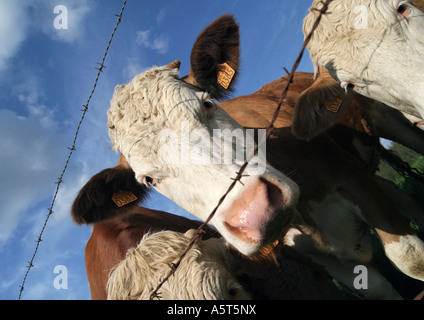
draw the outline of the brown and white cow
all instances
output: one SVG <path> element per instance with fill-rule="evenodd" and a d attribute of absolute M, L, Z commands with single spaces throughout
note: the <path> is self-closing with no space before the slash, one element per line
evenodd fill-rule
<path fill-rule="evenodd" d="M 85 249 L 85 263 L 92 299 L 149 299 L 152 292 L 170 270 L 170 264 L 176 261 L 192 239 L 193 233 L 190 229 L 199 227 L 200 222 L 163 212 L 139 207 L 149 190 L 136 182 L 133 172 L 121 154 L 119 165 L 105 170 L 92 177 L 80 191 L 72 207 L 73 220 L 79 224 L 93 224 L 93 230 Z M 342 299 L 343 295 L 338 291 L 325 271 L 287 247 L 271 245 L 252 258 L 245 258 L 226 246 L 225 242 L 215 230 L 206 226 L 202 235 L 188 255 L 188 259 L 184 259 L 177 272 L 160 290 L 160 299 L 243 299 L 247 298 L 260 299 Z"/>
<path fill-rule="evenodd" d="M 424 119 L 424 40 L 424 0 L 333 0 L 329 5 L 328 13 L 324 15 L 308 46 L 311 57 L 316 67 L 325 67 L 344 89 L 351 85 L 356 92 L 379 101 L 404 112 Z M 310 12 L 305 18 L 303 27 L 305 36 L 310 32 L 318 14 L 317 9 L 322 9 L 322 1 L 314 0 Z"/>
<path fill-rule="evenodd" d="M 276 239 L 283 228 L 293 222 L 302 233 L 293 229 L 289 243 L 300 247 L 327 268 L 328 272 L 353 289 L 354 275 L 350 267 L 358 263 L 367 264 L 373 255 L 369 228 L 373 228 L 383 244 L 387 256 L 402 272 L 416 279 L 424 280 L 424 245 L 393 205 L 367 168 L 326 134 L 319 135 L 310 141 L 300 141 L 291 134 L 292 117 L 282 108 L 272 135 L 266 144 L 266 163 L 261 173 L 255 175 L 260 159 L 224 201 L 211 222 L 229 243 L 244 254 L 254 253 L 264 245 Z M 212 134 L 217 132 L 234 134 L 244 127 L 263 128 L 269 121 L 277 102 L 274 97 L 249 96 L 232 103 L 228 102 L 217 106 L 208 97 L 207 89 L 212 98 L 221 98 L 238 65 L 238 34 L 237 25 L 231 16 L 224 16 L 211 24 L 197 39 L 191 55 L 191 72 L 186 78 L 178 79 L 178 63 L 154 68 L 137 76 L 128 84 L 117 87 L 108 112 L 108 125 L 114 148 L 121 151 L 127 159 L 139 182 L 153 187 L 199 218 L 205 219 L 225 192 L 240 164 L 234 159 L 240 152 L 238 142 L 213 139 Z M 396 294 L 384 278 L 373 272 L 370 289 L 363 294 L 367 297 L 395 297 Z M 230 165 L 223 160 L 223 149 L 233 147 L 233 161 Z M 306 239 L 314 245 L 305 248 Z M 177 160 L 168 164 L 164 159 Z M 204 152 L 213 149 L 215 154 Z"/>
<path fill-rule="evenodd" d="M 305 260 L 295 254 L 295 259 L 287 254 L 287 248 L 273 252 L 278 263 L 267 261 L 251 261 L 236 254 L 227 247 L 223 238 L 215 238 L 206 240 L 197 240 L 181 262 L 173 275 L 163 285 L 159 291 L 159 299 L 170 300 L 235 300 L 258 299 L 312 299 L 316 300 L 327 299 L 342 299 L 343 295 L 332 282 L 330 278 L 317 267 L 313 268 L 310 262 Z M 170 265 L 175 262 L 186 249 L 196 231 L 191 229 L 185 233 L 165 230 L 159 232 L 146 234 L 136 247 L 128 250 L 125 257 L 111 272 L 107 283 L 108 299 L 119 300 L 146 300 L 151 298 L 152 292 L 170 270 Z M 236 279 L 237 274 L 240 278 L 241 282 Z"/>
<path fill-rule="evenodd" d="M 239 39 L 238 26 L 231 16 L 224 16 L 198 37 L 192 53 L 191 73 L 185 82 L 178 79 L 179 62 L 168 66 L 159 67 L 138 75 L 128 84 L 117 87 L 111 101 L 111 107 L 108 111 L 108 128 L 115 150 L 120 150 L 134 171 L 139 182 L 154 186 L 157 190 L 200 219 L 205 220 L 231 184 L 230 178 L 238 171 L 245 158 L 244 129 L 221 108 L 216 109 L 210 98 L 223 97 L 226 91 L 217 81 L 217 70 L 221 70 L 223 79 L 227 76 L 223 63 L 233 70 L 238 70 Z M 261 247 L 276 240 L 284 226 L 292 220 L 299 193 L 297 185 L 287 176 L 266 163 L 248 166 L 243 184 L 237 184 L 222 204 L 211 222 L 230 244 L 246 255 L 257 252 Z M 242 136 L 237 143 L 225 138 L 228 132 Z M 237 153 L 238 164 L 233 162 L 233 151 Z M 217 139 L 208 136 L 215 131 Z M 207 88 L 208 92 L 202 91 L 199 86 Z M 195 142 L 204 141 L 205 145 Z"/>
<path fill-rule="evenodd" d="M 110 272 L 125 256 L 128 250 L 135 247 L 146 233 L 164 230 L 170 230 L 183 233 L 190 229 L 200 227 L 200 222 L 177 216 L 164 212 L 137 206 L 148 196 L 147 188 L 143 185 L 138 184 L 134 177 L 134 173 L 125 160 L 121 155 L 119 164 L 113 168 L 106 169 L 93 176 L 80 191 L 72 206 L 72 216 L 74 221 L 79 224 L 93 224 L 92 234 L 86 245 L 85 254 L 86 271 L 92 299 L 106 299 L 106 285 Z M 206 227 L 204 238 L 206 239 L 217 234 L 215 230 Z"/>

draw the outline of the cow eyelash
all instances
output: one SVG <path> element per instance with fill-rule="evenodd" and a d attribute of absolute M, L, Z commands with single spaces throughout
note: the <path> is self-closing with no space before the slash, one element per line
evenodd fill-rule
<path fill-rule="evenodd" d="M 201 97 L 201 102 L 205 109 L 208 114 L 209 115 L 216 111 L 216 106 L 215 104 L 208 93 L 204 92 Z"/>

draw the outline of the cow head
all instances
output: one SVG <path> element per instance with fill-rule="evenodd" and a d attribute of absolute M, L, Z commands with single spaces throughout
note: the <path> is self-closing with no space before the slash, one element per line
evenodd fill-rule
<path fill-rule="evenodd" d="M 418 117 L 424 118 L 424 1 L 420 0 L 354 0 L 350 1 L 342 0 L 334 0 L 330 4 L 327 14 L 323 17 L 308 46 L 313 61 L 317 66 L 326 67 L 342 87 L 352 86 L 356 92 Z M 317 10 L 311 10 L 310 14 L 304 19 L 304 31 L 305 35 L 309 33 L 318 14 Z M 312 7 L 320 9 L 323 1 L 315 0 Z"/>
<path fill-rule="evenodd" d="M 216 206 L 238 172 L 243 162 L 253 150 L 252 138 L 246 134 L 245 130 L 211 99 L 224 97 L 231 88 L 238 68 L 239 48 L 238 26 L 232 16 L 227 15 L 216 20 L 203 31 L 195 42 L 191 56 L 191 70 L 189 76 L 179 79 L 179 62 L 152 69 L 136 76 L 129 84 L 117 86 L 108 113 L 109 134 L 115 149 L 121 151 L 133 170 L 138 181 L 154 188 L 200 219 L 205 220 Z M 263 151 L 246 170 L 247 176 L 237 183 L 219 208 L 211 222 L 229 243 L 246 255 L 257 252 L 261 247 L 277 239 L 282 229 L 292 218 L 298 197 L 298 187 L 293 181 L 261 160 L 265 153 Z"/>
<path fill-rule="evenodd" d="M 163 285 L 160 289 L 160 298 L 166 300 L 239 300 L 250 299 L 249 295 L 238 282 L 235 277 L 239 263 L 237 258 L 227 249 L 222 238 L 204 240 L 198 240 L 186 255 L 173 275 Z M 170 270 L 169 266 L 177 261 L 189 244 L 197 230 L 189 230 L 184 234 L 172 231 L 166 230 L 159 232 L 145 235 L 136 248 L 129 249 L 125 257 L 112 271 L 109 277 L 107 286 L 108 294 L 108 299 L 127 300 L 131 299 L 138 300 L 148 300 L 156 287 Z"/>

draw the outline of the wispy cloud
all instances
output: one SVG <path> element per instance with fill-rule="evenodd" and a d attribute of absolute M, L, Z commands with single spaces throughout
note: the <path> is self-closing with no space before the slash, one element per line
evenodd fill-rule
<path fill-rule="evenodd" d="M 145 47 L 153 50 L 159 52 L 157 53 L 163 54 L 167 53 L 167 52 L 169 48 L 169 37 L 163 34 L 155 35 L 151 36 L 151 30 L 139 30 L 141 31 L 137 31 L 136 38 L 136 43 Z"/>
<path fill-rule="evenodd" d="M 156 17 L 156 22 L 159 24 L 157 25 L 161 25 L 164 20 L 166 15 L 171 8 L 171 6 L 170 5 L 166 5 L 162 7 Z"/>
<path fill-rule="evenodd" d="M 4 70 L 7 65 L 7 61 L 16 54 L 22 41 L 26 38 L 26 32 L 28 25 L 25 12 L 22 8 L 21 2 L 7 0 L 0 2 L 0 44 L 1 42 L 0 50 L 0 71 Z"/>
<path fill-rule="evenodd" d="M 123 72 L 123 77 L 126 79 L 131 79 L 138 74 L 139 74 L 149 69 L 149 67 L 146 67 L 142 65 L 139 61 L 133 59 L 129 59 L 127 65 L 124 67 Z"/>

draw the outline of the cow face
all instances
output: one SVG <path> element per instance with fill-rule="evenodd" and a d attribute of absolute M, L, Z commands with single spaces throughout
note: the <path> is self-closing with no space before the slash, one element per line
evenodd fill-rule
<path fill-rule="evenodd" d="M 213 23 L 200 35 L 194 46 L 191 58 L 191 74 L 182 80 L 178 77 L 179 63 L 175 62 L 167 66 L 157 67 L 136 76 L 129 84 L 117 87 L 108 112 L 108 127 L 114 148 L 122 152 L 135 174 L 138 181 L 154 188 L 200 219 L 205 220 L 216 206 L 229 187 L 244 161 L 253 150 L 253 138 L 225 112 L 211 101 L 210 97 L 222 97 L 224 90 L 217 80 L 223 63 L 236 71 L 238 64 L 238 28 L 232 17 L 225 16 Z M 230 244 L 246 255 L 254 254 L 264 245 L 276 240 L 284 226 L 290 223 L 298 197 L 298 187 L 293 181 L 267 164 L 263 158 L 265 154 L 263 149 L 247 169 L 241 183 L 237 183 L 222 203 L 211 222 Z M 207 48 L 216 47 L 212 52 L 203 50 L 204 42 L 208 44 Z"/>
<path fill-rule="evenodd" d="M 424 15 L 424 1 L 420 0 L 403 1 L 397 0 L 355 0 L 351 1 L 335 0 L 330 4 L 329 9 L 316 30 L 308 47 L 313 61 L 318 66 L 326 67 L 334 78 L 345 88 L 349 85 L 353 85 L 354 91 L 412 115 L 424 118 Z M 312 10 L 310 14 L 305 18 L 304 25 L 305 35 L 309 33 L 319 12 Z M 322 1 L 315 0 L 312 8 L 320 8 Z"/>

